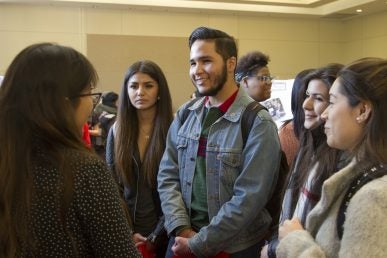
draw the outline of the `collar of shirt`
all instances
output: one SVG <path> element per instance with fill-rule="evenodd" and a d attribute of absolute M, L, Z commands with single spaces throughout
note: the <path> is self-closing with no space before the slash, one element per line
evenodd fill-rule
<path fill-rule="evenodd" d="M 221 112 L 226 113 L 229 108 L 236 98 L 238 91 L 237 89 L 233 94 L 220 105 L 217 107 L 219 108 Z M 209 108 L 211 107 L 209 102 L 209 98 L 207 95 L 205 98 L 205 105 L 208 109 Z"/>

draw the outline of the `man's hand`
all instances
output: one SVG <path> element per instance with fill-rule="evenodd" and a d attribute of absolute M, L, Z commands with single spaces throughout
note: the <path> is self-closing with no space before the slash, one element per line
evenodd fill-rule
<path fill-rule="evenodd" d="M 189 247 L 188 242 L 188 238 L 182 237 L 177 237 L 176 236 L 174 245 L 172 246 L 172 250 L 176 256 L 185 257 L 193 256 L 192 252 Z"/>

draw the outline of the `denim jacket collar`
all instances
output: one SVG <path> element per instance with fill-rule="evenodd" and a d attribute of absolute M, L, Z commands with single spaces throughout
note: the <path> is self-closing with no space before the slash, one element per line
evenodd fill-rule
<path fill-rule="evenodd" d="M 230 107 L 226 113 L 224 114 L 223 118 L 228 120 L 232 122 L 237 122 L 240 118 L 245 108 L 253 99 L 240 87 L 237 94 L 236 98 L 234 102 Z M 205 104 L 205 97 L 201 97 L 201 99 L 196 102 L 191 106 L 188 109 L 195 112 L 197 116 L 199 115 L 203 108 Z"/>

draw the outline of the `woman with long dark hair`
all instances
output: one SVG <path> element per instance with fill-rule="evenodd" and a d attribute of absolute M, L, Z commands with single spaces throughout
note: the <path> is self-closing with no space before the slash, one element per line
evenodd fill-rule
<path fill-rule="evenodd" d="M 304 95 L 299 97 L 304 100 L 302 105 L 304 116 L 304 128 L 301 132 L 300 137 L 300 144 L 289 174 L 288 181 L 285 185 L 280 224 L 282 224 L 284 220 L 296 217 L 304 224 L 307 216 L 310 211 L 316 204 L 320 198 L 322 183 L 341 166 L 340 160 L 342 155 L 340 151 L 329 147 L 326 142 L 326 136 L 324 133 L 324 122 L 321 117 L 322 112 L 329 106 L 329 90 L 337 77 L 337 74 L 343 65 L 335 64 L 332 64 L 316 69 L 304 77 Z M 275 235 L 269 245 L 262 250 L 261 257 L 275 257 L 275 252 L 278 241 Z"/>
<path fill-rule="evenodd" d="M 167 244 L 166 232 L 162 229 L 164 222 L 161 209 L 156 180 L 160 161 L 165 148 L 165 142 L 168 130 L 173 118 L 172 103 L 167 81 L 160 67 L 154 62 L 146 60 L 136 62 L 130 66 L 125 76 L 121 91 L 120 100 L 116 122 L 110 130 L 107 142 L 107 152 L 106 156 L 107 162 L 114 172 L 128 207 L 134 230 L 133 238 L 138 246 L 145 246 L 148 251 L 156 253 L 157 257 L 164 257 Z"/>
<path fill-rule="evenodd" d="M 72 48 L 46 43 L 28 46 L 17 55 L 7 70 L 0 92 L 0 168 L 0 257 L 22 257 L 26 256 L 37 257 L 88 257 L 103 256 L 140 257 L 131 238 L 132 233 L 119 197 L 118 190 L 110 173 L 99 159 L 82 141 L 82 128 L 101 94 L 92 92 L 97 82 L 97 74 L 90 62 L 81 54 Z"/>
<path fill-rule="evenodd" d="M 308 215 L 305 226 L 301 225 L 298 219 L 286 220 L 279 230 L 280 243 L 277 250 L 277 257 L 308 257 L 312 258 L 335 257 L 387 257 L 386 235 L 387 205 L 387 104 L 387 59 L 365 58 L 353 62 L 340 71 L 339 75 L 330 90 L 329 106 L 322 115 L 325 125 L 325 132 L 327 136 L 327 144 L 331 147 L 346 151 L 351 162 L 324 182 L 320 201 Z"/>

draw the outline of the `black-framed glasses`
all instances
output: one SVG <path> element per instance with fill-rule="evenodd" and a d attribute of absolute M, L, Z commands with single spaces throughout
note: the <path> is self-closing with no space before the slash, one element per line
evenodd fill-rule
<path fill-rule="evenodd" d="M 262 82 L 264 82 L 268 83 L 272 82 L 272 80 L 276 77 L 270 76 L 264 76 L 259 75 L 255 76 L 250 76 L 248 77 L 253 77 Z"/>
<path fill-rule="evenodd" d="M 102 94 L 103 93 L 89 93 L 87 94 L 80 94 L 76 96 L 72 97 L 75 98 L 84 97 L 91 96 L 93 101 L 93 110 L 95 107 L 99 102 L 101 98 Z"/>

